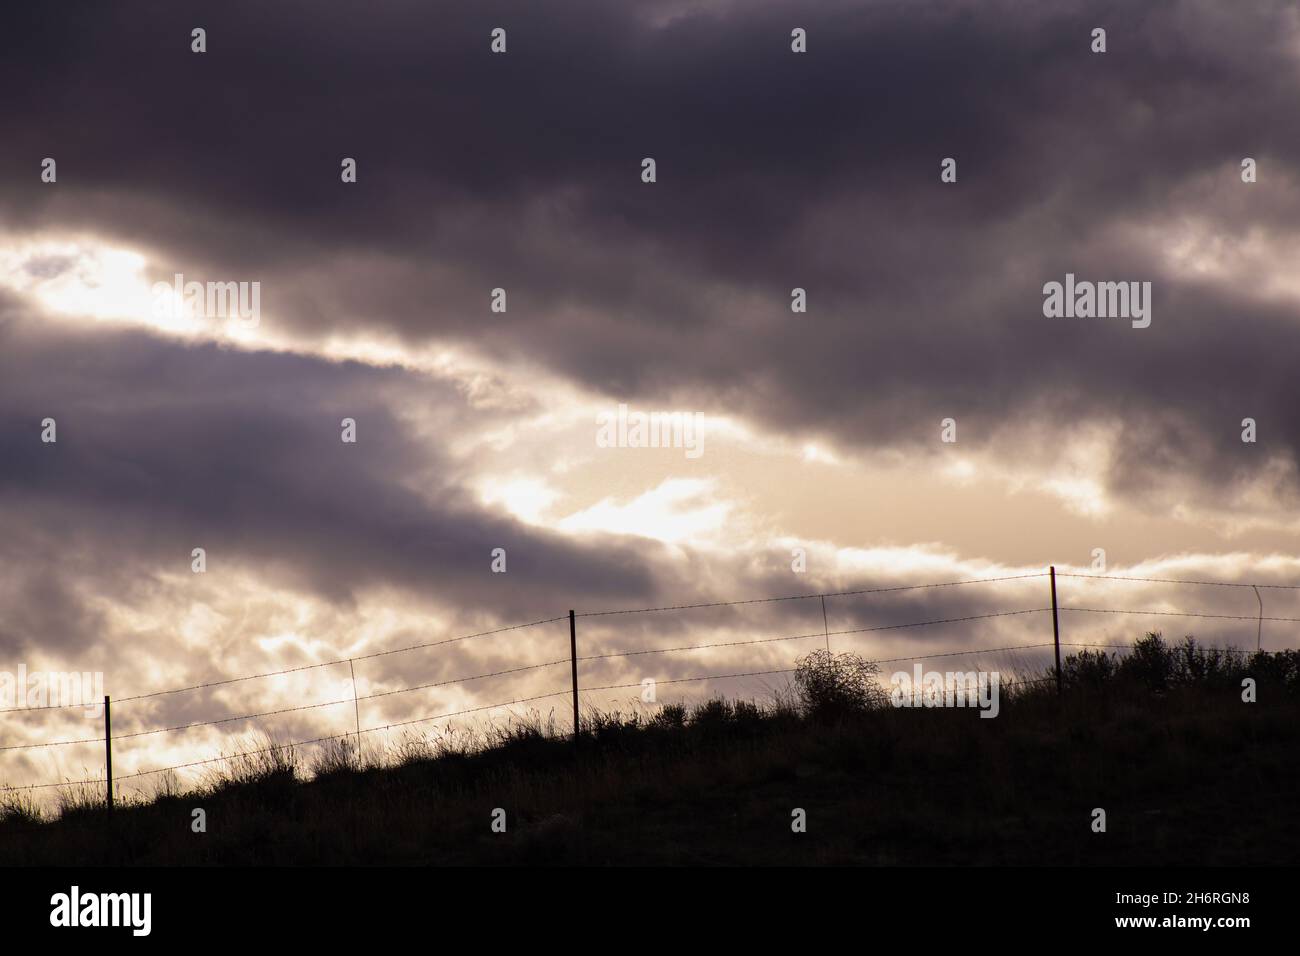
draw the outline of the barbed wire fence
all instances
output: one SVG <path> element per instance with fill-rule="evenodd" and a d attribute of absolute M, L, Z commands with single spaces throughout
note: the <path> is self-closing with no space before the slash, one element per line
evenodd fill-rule
<path fill-rule="evenodd" d="M 1061 691 L 1060 648 L 1128 648 L 1130 644 L 1060 641 L 1060 614 L 1108 614 L 1249 622 L 1257 623 L 1256 650 L 1261 649 L 1264 622 L 1300 623 L 1300 617 L 1266 616 L 1260 589 L 1300 591 L 1300 585 L 1246 583 L 1060 572 L 1053 567 L 1043 572 L 764 598 L 578 612 L 385 650 L 131 695 L 103 701 L 103 735 L 0 746 L 0 754 L 84 745 L 104 745 L 105 776 L 76 780 L 63 780 L 0 788 L 0 795 L 60 788 L 104 786 L 106 807 L 112 808 L 114 787 L 122 782 L 308 746 L 356 738 L 359 755 L 363 736 L 555 698 L 572 697 L 574 741 L 581 735 L 580 695 L 644 687 L 643 682 L 580 685 L 578 665 L 713 649 L 750 648 L 821 639 L 830 653 L 832 638 L 1046 613 L 1052 614 L 1054 640 L 887 658 L 870 658 L 876 665 L 1054 648 L 1054 676 L 1005 682 L 1001 686 L 1054 682 Z M 806 633 L 733 641 L 718 641 L 663 647 L 639 647 L 579 655 L 577 637 L 578 621 L 626 615 L 648 615 L 813 600 L 820 601 L 823 629 Z M 352 694 L 331 700 L 112 734 L 111 705 L 144 701 L 286 675 L 343 666 L 348 664 Z M 358 693 L 356 663 L 554 624 L 569 621 L 570 655 L 564 657 L 365 694 Z M 112 767 L 113 743 L 347 705 L 352 704 L 355 726 L 347 731 L 113 776 Z M 1042 606 L 830 630 L 826 599 L 888 594 L 1035 579 L 1050 578 L 1051 602 Z M 1252 589 L 1260 607 L 1258 615 L 1237 615 L 1191 611 L 1097 607 L 1062 604 L 1057 600 L 1056 578 Z M 407 694 L 565 666 L 570 665 L 570 683 L 548 692 L 366 727 L 361 727 L 361 703 Z M 656 679 L 653 684 L 677 685 L 734 679 L 794 674 L 795 666 Z M 88 701 L 1 709 L 0 716 L 87 708 Z"/>

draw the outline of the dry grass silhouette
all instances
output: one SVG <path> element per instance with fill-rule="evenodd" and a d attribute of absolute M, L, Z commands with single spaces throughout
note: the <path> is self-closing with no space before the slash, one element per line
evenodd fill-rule
<path fill-rule="evenodd" d="M 1247 655 L 1165 640 L 1152 633 L 1123 655 L 1077 653 L 1064 661 L 1065 694 L 1058 699 L 1053 682 L 1028 683 L 1003 690 L 1000 717 L 985 720 L 969 709 L 893 709 L 861 677 L 859 661 L 809 656 L 801 665 L 820 678 L 777 690 L 770 701 L 723 700 L 586 714 L 580 748 L 557 730 L 553 714 L 530 712 L 503 724 L 401 737 L 388 751 L 358 750 L 353 737 L 307 752 L 268 741 L 210 771 L 190 790 L 163 776 L 149 793 L 124 794 L 111 821 L 93 784 L 66 790 L 52 815 L 19 792 L 0 792 L 0 864 L 518 864 L 522 863 L 1195 864 L 1289 863 L 1300 853 L 1300 779 L 1293 760 L 1300 731 L 1300 652 Z M 1110 830 L 1102 836 L 1089 831 L 1090 811 L 1107 809 Z M 1258 703 L 1241 702 L 1241 676 L 1258 680 Z M 789 815 L 796 806 L 807 811 L 808 832 L 792 834 Z M 494 808 L 506 810 L 507 832 L 495 834 L 489 826 Z M 191 831 L 192 810 L 206 811 L 207 833 Z"/>

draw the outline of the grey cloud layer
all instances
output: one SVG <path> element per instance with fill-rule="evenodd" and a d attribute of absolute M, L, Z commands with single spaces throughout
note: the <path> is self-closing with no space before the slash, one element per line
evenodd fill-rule
<path fill-rule="evenodd" d="M 97 582 L 99 595 L 125 602 L 156 569 L 187 570 L 191 547 L 206 548 L 210 569 L 257 566 L 271 579 L 346 604 L 367 588 L 383 585 L 509 619 L 555 603 L 555 592 L 578 582 L 591 601 L 643 597 L 653 589 L 654 548 L 608 542 L 593 550 L 484 510 L 454 480 L 441 448 L 420 444 L 389 409 L 422 402 L 440 406 L 449 431 L 488 422 L 489 414 L 470 410 L 452 388 L 409 379 L 402 373 L 273 353 L 250 354 L 211 345 L 185 346 L 146 334 L 102 329 L 73 333 L 7 312 L 0 316 L 0 493 L 6 518 L 5 561 L 25 582 L 10 599 L 43 624 L 14 612 L 0 628 L 0 642 L 12 651 L 25 646 L 79 650 L 96 638 L 95 622 L 55 581 Z M 487 574 L 493 547 L 507 548 L 510 574 Z M 343 444 L 338 423 L 346 416 L 358 420 L 358 444 Z M 57 444 L 40 443 L 40 422 L 49 416 L 58 424 Z"/>
<path fill-rule="evenodd" d="M 1300 429 L 1287 397 L 1297 332 L 1291 309 L 1261 303 L 1250 289 L 1199 286 L 1168 273 L 1156 247 L 1112 238 L 1117 225 L 1167 224 L 1171 244 L 1180 214 L 1205 210 L 1185 183 L 1212 174 L 1218 229 L 1229 242 L 1256 224 L 1293 234 L 1300 206 L 1283 177 L 1296 175 L 1297 17 L 1287 3 L 1034 4 L 884 3 L 643 5 L 576 2 L 541 5 L 257 4 L 63 7 L 10 13 L 0 78 L 10 91 L 0 210 L 16 226 L 92 228 L 152 247 L 164 276 L 173 268 L 263 280 L 270 319 L 309 334 L 382 330 L 416 341 L 460 341 L 493 355 L 527 355 L 618 398 L 675 399 L 746 415 L 789 433 L 828 433 L 860 447 L 930 442 L 938 416 L 958 416 L 972 444 L 1032 409 L 1059 422 L 1122 418 L 1131 437 L 1110 480 L 1116 491 L 1140 486 L 1143 462 L 1202 479 L 1208 499 L 1242 466 L 1234 424 L 1247 414 L 1265 422 L 1271 449 L 1294 457 Z M 1145 332 L 1041 317 L 1041 284 L 1072 270 L 1082 277 L 1155 280 L 1155 325 Z M 61 183 L 41 189 L 33 171 L 44 154 L 59 158 Z M 1241 186 L 1235 166 L 1243 154 L 1262 160 L 1261 183 Z M 487 289 L 501 285 L 512 295 L 509 315 L 487 313 Z M 811 314 L 792 317 L 786 305 L 791 286 L 809 289 Z M 1096 24 L 1109 29 L 1110 53 L 1092 56 L 1087 35 Z M 508 28 L 510 53 L 492 57 L 487 40 L 493 26 Z M 638 163 L 645 154 L 658 159 L 660 183 L 642 186 Z M 808 28 L 811 54 L 789 53 L 791 26 Z M 359 159 L 360 183 L 337 182 L 340 157 Z M 937 182 L 941 157 L 959 159 L 959 184 Z M 209 54 L 188 53 L 191 26 L 208 29 Z"/>
<path fill-rule="evenodd" d="M 0 163 L 0 212 L 8 229 L 88 229 L 148 247 L 160 273 L 263 281 L 267 321 L 310 334 L 392 331 L 412 341 L 458 341 L 500 356 L 526 355 L 619 398 L 684 401 L 750 416 L 789 435 L 822 432 L 859 447 L 932 444 L 939 416 L 956 415 L 971 446 L 998 429 L 1119 417 L 1125 429 L 1111 487 L 1141 498 L 1161 470 L 1200 482 L 1208 499 L 1249 477 L 1263 455 L 1300 446 L 1292 370 L 1298 328 L 1292 310 L 1241 290 L 1165 276 L 1156 249 L 1110 241 L 1117 225 L 1177 223 L 1180 211 L 1215 211 L 1228 238 L 1260 222 L 1287 233 L 1300 215 L 1295 193 L 1277 186 L 1296 156 L 1294 16 L 1279 2 L 1226 13 L 1216 4 L 695 4 L 659 27 L 647 5 L 582 2 L 541 5 L 309 4 L 88 4 L 7 11 L 1 39 L 7 149 Z M 522 540 L 512 571 L 538 553 L 534 587 L 580 580 L 599 597 L 653 592 L 653 554 L 594 555 L 476 509 L 453 480 L 416 492 L 404 476 L 440 474 L 439 449 L 415 448 L 387 404 L 406 387 L 389 373 L 298 358 L 183 348 L 140 334 L 45 338 L 13 319 L 5 328 L 3 492 L 31 513 L 130 543 L 120 550 L 162 561 L 184 537 L 236 550 L 340 600 L 372 580 L 490 598 L 462 555 Z M 1083 276 L 1157 279 L 1152 329 L 1043 320 L 1040 285 L 1071 270 Z M 335 420 L 359 416 L 368 453 L 340 466 Z M 30 444 L 32 422 L 49 413 L 62 420 L 59 464 Z M 1258 417 L 1268 449 L 1243 453 L 1237 421 Z M 1261 184 L 1240 186 L 1235 162 L 1246 153 L 1263 160 Z M 1185 184 L 1210 172 L 1223 182 L 1208 206 Z M 791 285 L 808 287 L 812 313 L 793 317 L 786 306 Z M 1111 53 L 1089 55 L 1086 34 L 1097 23 L 1109 28 Z M 36 163 L 47 154 L 59 158 L 60 184 L 40 186 Z M 938 183 L 938 159 L 953 154 L 961 165 L 956 187 Z M 510 54 L 492 57 L 486 39 L 494 25 L 509 29 Z M 487 289 L 509 288 L 509 314 L 488 315 Z M 790 26 L 808 28 L 812 54 L 789 53 Z M 361 182 L 342 187 L 337 161 L 357 156 Z M 659 159 L 660 183 L 638 183 L 641 156 Z M 71 635 L 97 626 L 91 611 L 56 627 Z M 207 28 L 210 53 L 189 53 L 189 29 Z"/>

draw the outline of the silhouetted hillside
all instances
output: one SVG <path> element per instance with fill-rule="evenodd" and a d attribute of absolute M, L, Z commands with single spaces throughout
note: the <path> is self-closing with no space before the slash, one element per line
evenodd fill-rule
<path fill-rule="evenodd" d="M 859 698 L 854 684 L 803 684 L 801 701 L 768 704 L 715 700 L 693 709 L 665 705 L 654 715 L 590 714 L 580 746 L 548 733 L 541 720 L 500 729 L 492 746 L 475 753 L 411 747 L 397 765 L 358 769 L 352 752 L 338 747 L 318 762 L 314 779 L 301 780 L 300 756 L 282 749 L 234 762 L 202 793 L 162 795 L 149 804 L 120 806 L 110 821 L 92 799 L 72 794 L 60 819 L 41 823 L 20 800 L 12 799 L 0 823 L 0 864 L 882 864 L 1290 864 L 1300 857 L 1300 775 L 1295 764 L 1300 733 L 1300 654 L 1223 653 L 1189 644 L 1170 647 L 1153 634 L 1123 657 L 1084 653 L 1065 660 L 1065 694 L 1058 699 L 1053 681 L 1026 682 L 1003 691 L 998 718 L 981 718 L 973 708 L 894 708 L 874 694 Z M 1256 679 L 1258 702 L 1242 702 L 1242 677 Z M 192 809 L 206 810 L 207 833 L 191 832 Z M 1106 833 L 1092 832 L 1094 808 L 1106 810 Z M 795 809 L 806 813 L 806 833 L 791 832 Z M 505 810 L 505 833 L 492 831 L 495 809 Z M 840 669 L 842 658 L 819 663 Z"/>

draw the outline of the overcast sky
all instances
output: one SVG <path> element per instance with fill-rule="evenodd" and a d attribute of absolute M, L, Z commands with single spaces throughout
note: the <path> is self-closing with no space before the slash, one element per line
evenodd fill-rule
<path fill-rule="evenodd" d="M 1300 227 L 1300 16 L 1294 3 L 785 2 L 227 2 L 217 5 L 130 2 L 10 5 L 0 34 L 0 671 L 99 670 L 115 698 L 351 657 L 582 611 L 712 602 L 1093 568 L 1097 548 L 1114 576 L 1300 584 L 1297 378 Z M 1040 578 L 827 600 L 781 602 L 581 620 L 580 654 L 750 640 L 1044 607 L 1048 584 Z M 362 696 L 568 657 L 568 621 L 356 663 Z M 129 732 L 351 697 L 349 668 L 336 666 L 121 704 L 113 729 Z M 298 740 L 354 729 L 352 703 L 121 742 L 114 765 L 123 774 L 214 756 L 263 731 Z M 816 639 L 583 662 L 589 686 L 788 668 Z M 567 664 L 363 701 L 362 728 L 566 689 Z M 1051 640 L 1050 614 L 834 637 L 835 648 L 883 657 Z M 1252 590 L 1062 579 L 1062 602 L 1084 607 L 1258 615 Z M 1256 621 L 1064 613 L 1063 640 L 1127 641 L 1152 628 L 1254 646 Z M 1150 283 L 1150 319 L 1045 317 L 1043 285 L 1077 280 Z M 200 314 L 159 317 L 155 282 L 259 283 L 257 326 Z M 698 448 L 601 447 L 597 421 L 618 408 L 703 416 Z M 0 751 L 0 783 L 26 784 L 99 773 L 100 749 Z M 0 747 L 100 734 L 99 721 L 64 711 L 5 716 Z M 774 676 L 660 686 L 660 700 L 768 692 Z M 1268 590 L 1266 616 L 1300 616 L 1288 590 Z M 1265 646 L 1297 646 L 1292 623 L 1264 623 Z M 589 704 L 628 706 L 636 688 L 590 693 Z M 529 703 L 564 720 L 566 698 Z"/>

